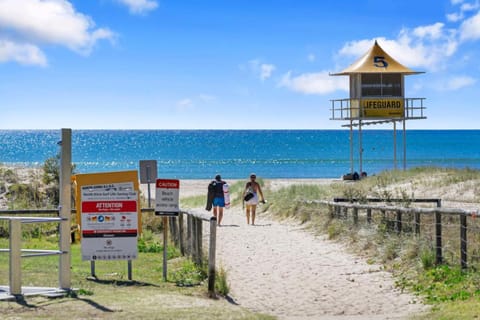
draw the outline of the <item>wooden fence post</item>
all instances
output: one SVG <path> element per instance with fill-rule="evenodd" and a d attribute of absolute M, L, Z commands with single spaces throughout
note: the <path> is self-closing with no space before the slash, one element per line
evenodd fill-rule
<path fill-rule="evenodd" d="M 401 211 L 397 211 L 396 214 L 396 231 L 399 233 L 403 232 L 402 231 L 402 213 Z"/>
<path fill-rule="evenodd" d="M 460 217 L 461 224 L 460 229 L 461 259 L 461 268 L 466 270 L 467 266 L 467 217 L 465 214 L 461 214 Z"/>
<path fill-rule="evenodd" d="M 346 219 L 348 218 L 348 209 L 349 208 L 345 207 L 343 209 L 343 218 Z"/>
<path fill-rule="evenodd" d="M 420 212 L 416 211 L 414 213 L 414 217 L 415 223 L 414 221 L 415 227 L 415 233 L 416 235 L 420 235 L 420 222 L 421 224 Z"/>
<path fill-rule="evenodd" d="M 183 256 L 185 255 L 185 244 L 184 239 L 185 241 L 184 230 L 184 220 L 183 213 L 180 212 L 178 216 L 178 221 L 179 233 L 178 231 L 179 239 L 179 246 L 182 257 Z"/>
<path fill-rule="evenodd" d="M 328 211 L 331 218 L 334 218 L 335 214 L 335 209 L 332 205 L 328 205 Z"/>
<path fill-rule="evenodd" d="M 196 241 L 195 239 L 197 251 L 197 256 L 196 263 L 200 266 L 201 266 L 203 262 L 202 245 L 202 234 L 203 234 L 202 230 L 202 226 L 203 222 L 201 219 L 197 218 L 196 221 Z"/>
<path fill-rule="evenodd" d="M 192 260 L 196 263 L 198 260 L 198 256 L 197 258 L 198 252 L 197 243 L 196 239 L 197 237 L 197 219 L 196 217 L 192 217 L 192 225 L 191 234 L 192 254 Z"/>
<path fill-rule="evenodd" d="M 436 245 L 436 264 L 438 265 L 442 264 L 443 260 L 442 255 L 442 221 L 441 213 L 437 211 L 436 210 L 435 215 Z"/>
<path fill-rule="evenodd" d="M 216 217 L 210 217 L 210 231 L 209 248 L 208 271 L 208 289 L 210 297 L 215 297 L 215 280 L 216 248 L 216 237 L 217 221 Z"/>
<path fill-rule="evenodd" d="M 187 218 L 187 243 L 186 250 L 187 248 L 187 253 L 189 256 L 193 256 L 193 244 L 192 240 L 193 226 L 193 217 L 190 215 L 188 215 Z"/>
<path fill-rule="evenodd" d="M 367 209 L 367 223 L 369 223 L 369 225 L 372 221 L 372 209 L 368 208 L 370 209 Z"/>
<path fill-rule="evenodd" d="M 358 223 L 358 208 L 355 207 L 353 210 L 353 220 L 355 225 L 359 224 Z"/>

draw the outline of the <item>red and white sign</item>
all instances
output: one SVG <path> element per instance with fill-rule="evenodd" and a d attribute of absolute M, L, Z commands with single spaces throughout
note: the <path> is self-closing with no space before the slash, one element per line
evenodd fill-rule
<path fill-rule="evenodd" d="M 137 246 L 138 226 L 138 198 L 137 191 L 133 191 L 133 185 L 130 187 L 125 185 L 125 183 L 101 185 L 82 186 L 81 218 L 82 234 L 82 260 L 130 260 L 136 258 L 138 254 Z"/>
<path fill-rule="evenodd" d="M 179 188 L 180 184 L 179 180 L 173 179 L 157 179 L 156 182 L 155 212 L 158 215 L 174 215 L 178 214 L 179 210 Z"/>

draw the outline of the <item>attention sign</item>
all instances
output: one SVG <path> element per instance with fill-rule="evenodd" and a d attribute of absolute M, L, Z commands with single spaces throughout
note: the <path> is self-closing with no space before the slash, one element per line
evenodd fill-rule
<path fill-rule="evenodd" d="M 179 180 L 173 179 L 157 179 L 156 182 L 155 212 L 156 215 L 177 215 L 179 211 Z"/>
<path fill-rule="evenodd" d="M 82 250 L 82 260 L 128 260 L 135 259 L 138 253 L 137 248 L 138 224 L 138 192 L 134 191 L 132 183 L 114 183 L 110 184 L 88 185 L 81 186 L 81 218 Z"/>

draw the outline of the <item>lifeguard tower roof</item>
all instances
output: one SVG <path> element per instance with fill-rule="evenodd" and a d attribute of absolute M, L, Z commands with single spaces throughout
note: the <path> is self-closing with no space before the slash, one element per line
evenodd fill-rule
<path fill-rule="evenodd" d="M 341 72 L 330 74 L 333 76 L 337 76 L 364 73 L 397 73 L 405 75 L 420 74 L 425 72 L 414 71 L 404 66 L 394 59 L 388 54 L 379 46 L 376 40 L 374 44 L 371 48 L 367 53 Z"/>

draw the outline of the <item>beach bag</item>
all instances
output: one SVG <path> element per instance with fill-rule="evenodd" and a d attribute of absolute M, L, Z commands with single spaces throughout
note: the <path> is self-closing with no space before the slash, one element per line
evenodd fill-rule
<path fill-rule="evenodd" d="M 248 201 L 254 197 L 254 194 L 251 188 L 250 187 L 244 197 L 244 201 Z"/>
<path fill-rule="evenodd" d="M 254 194 L 252 193 L 247 193 L 244 198 L 244 201 L 248 201 L 254 197 Z"/>

